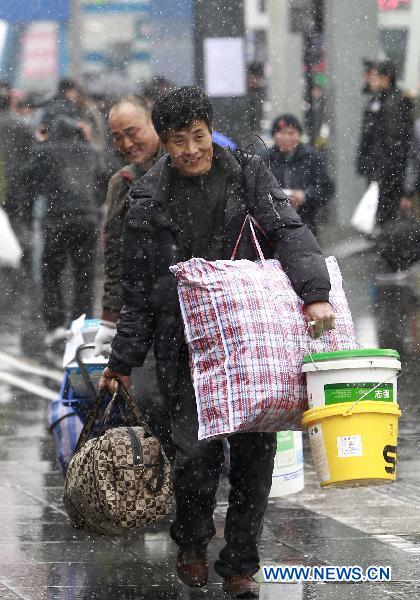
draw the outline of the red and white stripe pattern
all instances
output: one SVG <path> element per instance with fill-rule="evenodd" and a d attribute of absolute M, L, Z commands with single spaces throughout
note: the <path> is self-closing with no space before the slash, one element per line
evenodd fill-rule
<path fill-rule="evenodd" d="M 196 396 L 199 424 L 199 440 L 242 431 L 262 431 L 269 432 L 299 428 L 302 412 L 308 407 L 305 380 L 301 370 L 303 356 L 310 353 L 354 348 L 356 344 L 353 323 L 342 285 L 341 273 L 334 257 L 326 259 L 331 281 L 330 301 L 336 316 L 336 329 L 325 333 L 317 341 L 309 337 L 303 314 L 303 303 L 294 291 L 288 278 L 277 260 L 267 260 L 263 263 L 244 260 L 231 261 L 225 260 L 210 262 L 200 258 L 193 258 L 170 268 L 178 280 L 178 289 L 187 342 L 189 347 L 192 377 Z"/>

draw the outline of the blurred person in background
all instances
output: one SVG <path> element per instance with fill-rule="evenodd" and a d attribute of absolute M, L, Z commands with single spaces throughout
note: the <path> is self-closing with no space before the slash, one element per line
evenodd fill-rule
<path fill-rule="evenodd" d="M 384 260 L 389 270 L 385 273 L 380 273 L 377 277 L 377 281 L 381 283 L 396 283 L 409 276 L 407 269 L 414 263 L 420 259 L 420 213 L 418 201 L 418 195 L 420 191 L 420 119 L 416 119 L 414 126 L 410 149 L 407 161 L 403 189 L 403 195 L 399 203 L 399 208 L 394 219 L 387 221 L 384 225 L 377 241 L 377 250 Z"/>
<path fill-rule="evenodd" d="M 327 148 L 330 136 L 330 126 L 331 116 L 327 110 L 327 98 L 325 92 L 325 85 L 322 78 L 318 77 L 315 82 L 311 87 L 310 93 L 311 95 L 310 118 L 311 125 L 310 132 L 310 143 L 318 152 L 324 152 Z"/>
<path fill-rule="evenodd" d="M 366 176 L 368 182 L 376 181 L 379 185 L 379 199 L 377 215 L 377 225 L 381 228 L 386 222 L 395 218 L 399 210 L 400 200 L 403 195 L 403 187 L 413 128 L 412 119 L 412 102 L 401 93 L 396 87 L 396 70 L 394 65 L 390 60 L 374 63 L 369 63 L 365 76 L 366 84 L 371 95 L 368 100 L 363 112 L 361 133 L 357 157 L 357 169 L 360 174 Z"/>
<path fill-rule="evenodd" d="M 46 199 L 45 214 L 42 225 L 43 242 L 42 267 L 42 310 L 47 330 L 45 345 L 51 347 L 57 341 L 65 336 L 68 323 L 84 313 L 90 318 L 93 314 L 95 249 L 97 245 L 99 212 L 96 189 L 101 163 L 96 149 L 86 137 L 86 127 L 80 127 L 80 122 L 67 116 L 56 116 L 45 130 L 45 140 L 34 145 L 27 171 L 27 177 L 32 189 L 32 197 L 42 196 Z M 68 260 L 72 262 L 73 274 L 72 284 L 62 278 Z M 70 299 L 70 315 L 66 311 L 66 300 Z"/>
<path fill-rule="evenodd" d="M 81 111 L 77 104 L 79 96 L 79 88 L 75 81 L 68 79 L 61 79 L 58 85 L 58 90 L 56 95 L 45 102 L 43 106 L 42 117 L 42 122 L 45 127 L 50 127 L 52 122 L 53 122 L 59 117 L 65 116 L 74 119 L 82 119 Z"/>
<path fill-rule="evenodd" d="M 34 138 L 31 130 L 19 116 L 10 110 L 11 94 L 10 85 L 6 82 L 0 82 L 0 169 L 2 196 L 1 201 L 23 250 L 23 267 L 27 268 L 30 263 L 30 253 L 31 237 L 30 233 L 32 208 L 27 191 L 24 174 L 30 155 L 31 146 Z"/>
<path fill-rule="evenodd" d="M 262 156 L 280 185 L 288 197 L 289 201 L 298 213 L 302 221 L 316 234 L 318 219 L 318 212 L 321 207 L 326 205 L 334 190 L 333 184 L 328 175 L 323 157 L 309 145 L 301 143 L 302 127 L 299 121 L 293 114 L 282 114 L 275 119 L 272 126 L 272 135 L 275 143 L 271 148 L 263 152 Z"/>
<path fill-rule="evenodd" d="M 95 339 L 95 354 L 109 356 L 111 343 L 116 333 L 116 324 L 124 304 L 121 276 L 122 232 L 124 220 L 129 208 L 129 193 L 132 187 L 157 161 L 163 154 L 163 148 L 152 123 L 148 103 L 141 97 L 132 95 L 120 99 L 112 107 L 109 114 L 109 125 L 115 147 L 124 157 L 127 164 L 111 177 L 108 186 L 104 231 L 104 282 L 102 300 L 101 324 Z M 149 352 L 142 368 L 135 371 L 135 389 L 134 396 L 147 423 L 160 440 L 169 460 L 173 460 L 174 452 L 171 436 L 169 413 L 159 393 L 156 377 L 153 352 Z"/>
<path fill-rule="evenodd" d="M 143 89 L 142 96 L 145 100 L 147 104 L 147 107 L 151 110 L 155 101 L 160 97 L 165 95 L 177 87 L 175 84 L 164 76 L 158 75 L 151 79 L 148 83 L 144 85 Z"/>

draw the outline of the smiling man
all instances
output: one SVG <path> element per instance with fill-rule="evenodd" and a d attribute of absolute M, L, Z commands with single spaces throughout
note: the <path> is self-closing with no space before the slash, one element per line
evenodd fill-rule
<path fill-rule="evenodd" d="M 302 223 L 261 158 L 244 157 L 242 166 L 230 152 L 211 142 L 213 111 L 209 98 L 197 88 L 183 87 L 157 100 L 152 112 L 153 124 L 168 152 L 131 190 L 133 202 L 124 223 L 123 264 L 123 283 L 125 304 L 121 312 L 108 365 L 99 386 L 113 389 L 113 377 L 129 387 L 132 367 L 142 364 L 153 339 L 159 381 L 171 410 L 172 435 L 176 453 L 174 469 L 174 491 L 176 503 L 176 517 L 171 527 L 171 536 L 178 545 L 177 574 L 185 584 L 198 587 L 206 584 L 208 576 L 207 545 L 215 533 L 213 514 L 219 477 L 224 460 L 222 440 L 198 440 L 198 419 L 175 277 L 169 271 L 170 266 L 195 256 L 211 260 L 230 258 L 246 215 L 251 213 L 271 238 L 273 255 L 280 259 L 297 292 L 304 299 L 307 321 L 315 321 L 315 332 L 333 327 L 333 315 L 328 299 L 330 284 L 324 259 L 313 235 Z M 236 598 L 258 598 L 259 588 L 253 576 L 259 569 L 258 547 L 271 483 L 277 435 L 270 433 L 244 433 L 229 436 L 231 489 L 225 527 L 226 544 L 215 564 L 216 571 L 224 580 L 224 591 Z M 241 258 L 255 259 L 253 243 L 248 238 L 240 247 Z"/>
<path fill-rule="evenodd" d="M 111 109 L 109 117 L 109 125 L 112 135 L 115 148 L 126 158 L 128 164 L 113 175 L 109 181 L 106 204 L 106 213 L 104 230 L 105 244 L 104 252 L 105 256 L 105 268 L 104 291 L 102 298 L 102 325 L 95 340 L 97 355 L 109 353 L 110 345 L 115 333 L 115 324 L 123 304 L 123 294 L 121 284 L 121 255 L 123 222 L 129 206 L 128 195 L 132 185 L 142 177 L 155 163 L 162 154 L 161 143 L 152 123 L 150 112 L 140 97 L 128 96 L 119 100 Z"/>

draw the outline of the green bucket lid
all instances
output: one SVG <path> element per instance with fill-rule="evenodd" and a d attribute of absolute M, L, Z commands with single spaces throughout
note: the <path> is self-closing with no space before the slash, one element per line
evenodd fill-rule
<path fill-rule="evenodd" d="M 374 348 L 372 349 L 361 349 L 337 351 L 329 352 L 315 353 L 311 355 L 308 355 L 303 358 L 303 364 L 307 363 L 333 360 L 337 360 L 355 358 L 387 357 L 398 359 L 399 361 L 400 355 L 396 350 L 390 349 L 382 349 Z"/>

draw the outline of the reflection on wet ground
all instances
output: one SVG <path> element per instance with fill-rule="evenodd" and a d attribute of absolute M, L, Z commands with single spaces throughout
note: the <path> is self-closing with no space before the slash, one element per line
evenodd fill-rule
<path fill-rule="evenodd" d="M 339 490 L 321 490 L 317 484 L 311 458 L 305 444 L 305 489 L 296 495 L 270 501 L 261 546 L 262 564 L 287 565 L 390 565 L 393 575 L 391 583 L 329 584 L 263 584 L 260 596 L 263 600 L 395 599 L 420 598 L 420 461 L 419 457 L 420 407 L 417 397 L 420 380 L 417 373 L 420 338 L 420 316 L 415 286 L 377 286 L 372 285 L 375 262 L 369 257 L 344 260 L 341 265 L 346 282 L 349 300 L 356 321 L 358 341 L 363 344 L 395 347 L 403 353 L 403 373 L 400 379 L 400 403 L 404 414 L 400 422 L 398 479 L 397 483 L 382 487 Z M 219 577 L 211 570 L 209 585 L 200 590 L 190 590 L 177 581 L 174 569 L 176 548 L 169 538 L 167 522 L 148 529 L 140 536 L 117 539 L 96 537 L 71 529 L 62 504 L 62 479 L 55 467 L 53 446 L 45 427 L 48 401 L 0 381 L 0 600 L 148 600 L 219 599 L 224 598 Z M 28 301 L 22 310 L 16 307 L 1 316 L 2 350 L 11 354 L 39 359 L 43 356 L 36 338 L 37 324 Z M 226 480 L 223 481 L 216 513 L 217 534 L 210 547 L 210 559 L 214 561 L 223 543 L 223 521 L 226 504 Z M 14 373 L 55 390 L 57 384 L 36 375 Z M 2 364 L 1 371 L 13 373 L 13 367 Z"/>

